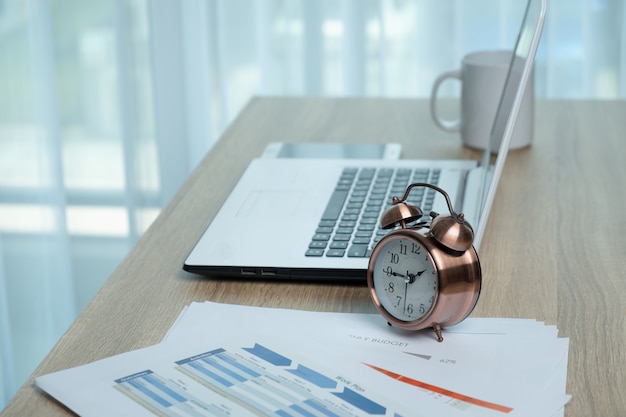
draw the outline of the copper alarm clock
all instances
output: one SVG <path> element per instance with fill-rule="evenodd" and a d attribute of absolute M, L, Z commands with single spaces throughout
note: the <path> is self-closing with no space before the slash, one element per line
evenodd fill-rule
<path fill-rule="evenodd" d="M 393 204 L 381 217 L 381 226 L 385 229 L 400 227 L 386 234 L 376 245 L 370 257 L 367 274 L 367 281 L 370 292 L 377 309 L 391 325 L 408 330 L 434 329 L 438 340 L 443 341 L 442 329 L 460 322 L 472 312 L 478 300 L 481 288 L 481 268 L 477 253 L 473 245 L 474 230 L 465 219 L 463 213 L 455 214 L 448 194 L 439 187 L 425 183 L 414 183 L 408 186 L 402 199 L 393 198 Z M 440 215 L 431 211 L 432 220 L 419 222 L 423 215 L 420 207 L 406 203 L 410 191 L 416 187 L 428 187 L 444 195 L 450 215 Z"/>

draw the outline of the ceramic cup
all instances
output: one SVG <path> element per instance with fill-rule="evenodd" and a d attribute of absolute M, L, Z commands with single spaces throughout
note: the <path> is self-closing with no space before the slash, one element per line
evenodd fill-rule
<path fill-rule="evenodd" d="M 447 132 L 460 132 L 461 138 L 464 145 L 476 149 L 485 149 L 488 143 L 498 105 L 512 55 L 511 51 L 494 50 L 473 52 L 463 57 L 460 70 L 452 71 L 441 74 L 434 82 L 430 100 L 431 115 L 436 125 Z M 528 80 L 514 129 L 509 149 L 517 149 L 530 145 L 532 141 L 534 122 L 534 78 L 531 74 Z M 460 116 L 459 120 L 445 120 L 440 117 L 437 106 L 438 92 L 442 83 L 449 79 L 458 79 L 461 83 Z M 497 152 L 499 141 L 491 145 L 492 152 Z"/>

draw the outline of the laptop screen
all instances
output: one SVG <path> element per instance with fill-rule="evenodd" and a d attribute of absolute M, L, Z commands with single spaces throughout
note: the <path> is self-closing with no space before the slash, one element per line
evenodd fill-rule
<path fill-rule="evenodd" d="M 544 23 L 546 7 L 546 0 L 528 0 L 521 28 L 519 32 L 501 97 L 492 128 L 490 140 L 483 157 L 482 165 L 483 171 L 483 180 L 482 195 L 480 199 L 481 207 L 477 211 L 483 219 L 479 219 L 475 233 L 475 247 L 479 246 L 486 226 L 486 222 L 496 191 L 497 183 L 494 179 L 499 178 L 506 158 L 506 151 L 509 147 L 518 112 L 528 80 L 531 75 L 535 57 Z M 490 164 L 493 151 L 499 142 L 499 151 L 494 166 Z"/>

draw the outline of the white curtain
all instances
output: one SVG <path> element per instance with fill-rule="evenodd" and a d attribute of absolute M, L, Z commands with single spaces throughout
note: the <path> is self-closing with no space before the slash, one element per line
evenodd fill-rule
<path fill-rule="evenodd" d="M 252 95 L 294 95 L 428 97 L 433 79 L 441 72 L 456 68 L 463 53 L 478 49 L 511 48 L 525 4 L 520 0 L 93 0 L 0 0 L 0 410 L 89 300 L 211 146 Z M 623 0 L 549 0 L 548 17 L 536 65 L 536 97 L 626 99 L 626 8 Z M 458 92 L 449 85 L 447 94 L 454 96 Z"/>

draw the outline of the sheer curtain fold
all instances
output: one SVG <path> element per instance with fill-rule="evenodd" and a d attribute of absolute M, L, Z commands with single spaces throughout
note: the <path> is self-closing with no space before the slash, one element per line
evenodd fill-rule
<path fill-rule="evenodd" d="M 4 405 L 11 397 L 16 383 L 15 374 L 13 363 L 14 363 L 13 349 L 11 344 L 6 342 L 12 339 L 12 327 L 9 319 L 8 298 L 8 293 L 5 282 L 6 278 L 6 274 L 3 259 L 3 253 L 2 236 L 0 236 L 0 340 L 6 341 L 0 344 L 0 411 Z"/>
<path fill-rule="evenodd" d="M 150 28 L 150 47 L 153 83 L 155 136 L 159 157 L 158 163 L 162 203 L 166 202 L 172 197 L 187 175 L 186 167 L 190 166 L 188 151 L 189 141 L 187 122 L 188 109 L 186 84 L 194 82 L 186 80 L 185 65 L 185 50 L 183 46 L 183 12 L 185 7 L 178 3 L 166 0 L 155 0 L 148 3 Z"/>
<path fill-rule="evenodd" d="M 196 166 L 206 151 L 210 146 L 212 135 L 206 132 L 213 132 L 214 119 L 208 115 L 212 113 L 211 92 L 211 78 L 207 75 L 212 73 L 212 38 L 209 34 L 208 28 L 212 27 L 210 5 L 204 0 L 182 1 L 181 28 L 183 32 L 181 40 L 183 53 L 186 107 L 186 122 L 189 141 L 187 152 L 190 167 Z"/>
<path fill-rule="evenodd" d="M 302 38 L 303 46 L 303 65 L 304 93 L 308 95 L 316 96 L 324 94 L 324 85 L 325 76 L 322 57 L 323 55 L 323 25 L 322 6 L 320 2 L 304 2 L 302 5 L 302 14 L 306 19 L 302 18 L 301 25 L 303 29 Z"/>
<path fill-rule="evenodd" d="M 39 158 L 47 168 L 40 179 L 43 186 L 39 191 L 39 205 L 50 208 L 53 224 L 48 236 L 38 242 L 42 250 L 40 277 L 33 273 L 36 283 L 42 291 L 40 300 L 43 314 L 39 317 L 39 311 L 34 311 L 35 319 L 44 326 L 33 323 L 29 328 L 45 335 L 46 345 L 51 347 L 58 335 L 66 329 L 75 316 L 73 274 L 68 255 L 70 251 L 69 237 L 67 233 L 67 202 L 62 162 L 61 134 L 57 109 L 58 95 L 57 84 L 54 78 L 56 64 L 50 18 L 50 10 L 45 0 L 31 0 L 30 5 L 33 11 L 33 19 L 30 26 L 30 33 L 32 56 L 33 103 L 36 123 L 40 126 L 37 137 Z"/>
<path fill-rule="evenodd" d="M 476 49 L 506 48 L 513 44 L 525 2 L 509 0 L 329 0 L 63 0 L 19 0 L 1 3 L 0 13 L 0 410 L 153 220 L 252 95 L 428 97 L 433 80 L 440 72 L 458 68 L 462 55 Z M 550 0 L 544 35 L 536 63 L 536 96 L 542 98 L 626 99 L 626 0 Z M 456 98 L 458 90 L 448 88 L 444 93 Z"/>
<path fill-rule="evenodd" d="M 119 134 L 121 143 L 124 144 L 123 160 L 124 178 L 124 200 L 128 225 L 128 239 L 133 242 L 137 240 L 139 227 L 136 214 L 138 207 L 138 189 L 136 167 L 134 162 L 137 158 L 139 151 L 137 146 L 139 131 L 137 124 L 137 113 L 135 107 L 131 104 L 137 102 L 137 95 L 133 86 L 133 52 L 134 46 L 132 39 L 131 6 L 126 0 L 115 0 L 113 15 L 113 23 L 116 69 L 118 82 L 116 93 L 119 112 Z"/>
<path fill-rule="evenodd" d="M 365 95 L 366 75 L 366 66 L 361 64 L 366 61 L 367 30 L 366 23 L 366 10 L 363 8 L 360 0 L 343 0 L 341 3 L 341 8 L 340 17 L 343 24 L 342 45 L 341 51 L 342 57 L 343 83 L 343 94 L 350 96 L 360 96 Z M 373 22 L 379 21 L 378 15 Z M 372 39 L 373 44 L 377 39 Z"/>

